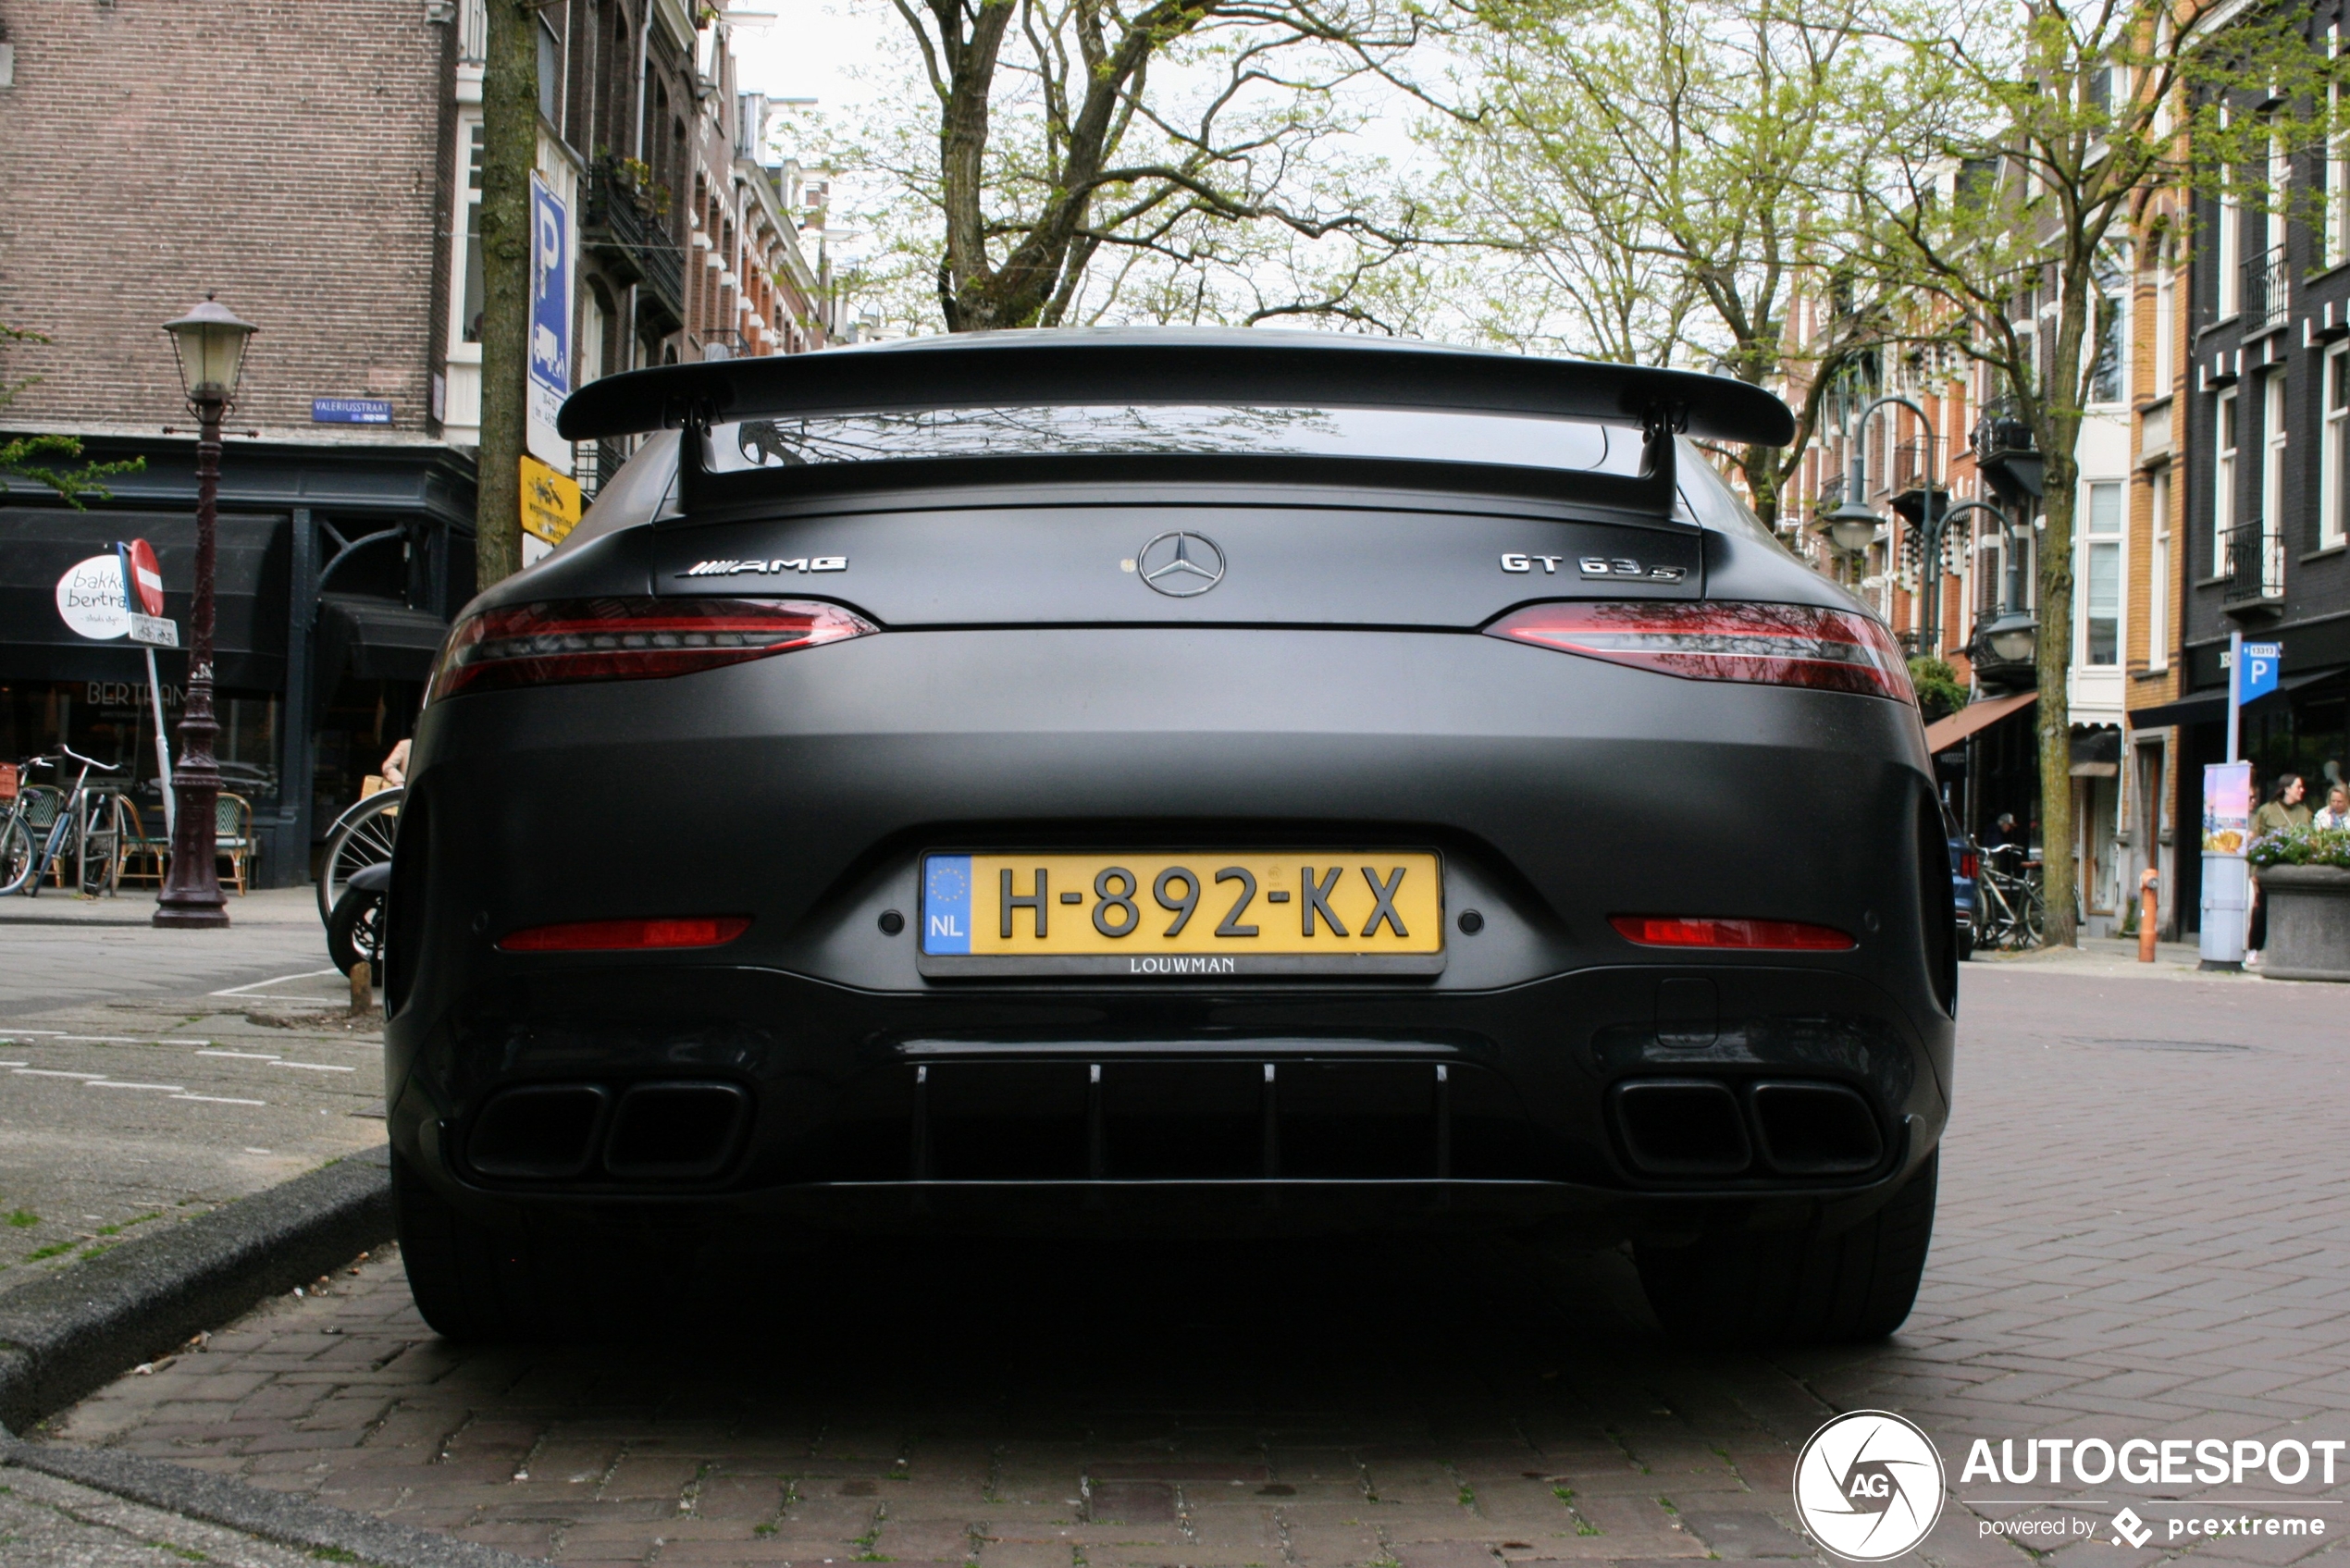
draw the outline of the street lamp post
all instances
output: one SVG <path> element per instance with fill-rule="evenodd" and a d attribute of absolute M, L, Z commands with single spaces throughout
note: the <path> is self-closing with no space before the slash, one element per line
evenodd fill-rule
<path fill-rule="evenodd" d="M 168 875 L 152 921 L 157 927 L 214 930 L 230 924 L 216 875 L 216 807 L 221 782 L 213 748 L 217 727 L 213 711 L 216 511 L 222 419 L 235 394 L 246 341 L 255 329 L 208 295 L 185 316 L 165 325 L 174 348 L 188 405 L 199 423 L 197 452 L 197 530 L 189 674 L 179 734 L 181 755 L 173 781 L 177 808 Z"/>

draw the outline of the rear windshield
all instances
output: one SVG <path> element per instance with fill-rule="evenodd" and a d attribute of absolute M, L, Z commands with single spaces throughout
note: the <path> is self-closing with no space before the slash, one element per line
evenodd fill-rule
<path fill-rule="evenodd" d="M 718 474 L 816 464 L 932 458 L 1063 454 L 1241 454 L 1342 456 L 1442 462 L 1632 475 L 1640 472 L 1641 442 L 1638 427 L 1549 418 L 1365 408 L 1144 405 L 947 409 L 740 421 L 712 427 L 711 469 Z"/>

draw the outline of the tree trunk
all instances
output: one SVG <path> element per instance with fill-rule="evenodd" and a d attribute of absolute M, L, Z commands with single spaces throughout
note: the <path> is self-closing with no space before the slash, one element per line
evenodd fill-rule
<path fill-rule="evenodd" d="M 526 447 L 526 383 L 529 310 L 530 176 L 535 166 L 538 126 L 538 21 L 536 8 L 526 0 L 489 0 L 487 54 L 483 83 L 484 143 L 480 223 L 484 271 L 481 329 L 480 444 L 477 455 L 476 584 L 483 589 L 520 569 L 520 462 Z"/>
<path fill-rule="evenodd" d="M 2072 652 L 2074 581 L 2072 550 L 2079 470 L 2070 439 L 2047 451 L 2044 506 L 2045 525 L 2037 555 L 2038 631 L 2035 656 L 2047 945 L 2077 945 L 2074 831 L 2070 751 L 2069 676 Z M 2072 438 L 2077 439 L 2078 419 L 2064 422 Z"/>

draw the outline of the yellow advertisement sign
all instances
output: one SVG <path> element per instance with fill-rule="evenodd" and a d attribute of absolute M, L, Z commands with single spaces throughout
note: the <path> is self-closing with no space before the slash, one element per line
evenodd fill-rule
<path fill-rule="evenodd" d="M 526 454 L 520 459 L 520 525 L 528 534 L 550 546 L 560 543 L 579 522 L 582 511 L 582 498 L 578 484 L 556 469 Z"/>

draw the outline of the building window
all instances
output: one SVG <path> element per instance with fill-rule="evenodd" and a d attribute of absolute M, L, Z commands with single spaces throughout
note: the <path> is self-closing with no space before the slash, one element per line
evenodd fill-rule
<path fill-rule="evenodd" d="M 2282 499 L 2288 434 L 2285 426 L 2285 376 L 2281 370 L 2271 372 L 2262 379 L 2262 469 L 2260 478 L 2260 529 L 2263 538 L 2274 537 L 2281 531 L 2283 509 Z"/>
<path fill-rule="evenodd" d="M 2338 135 L 2330 142 L 2322 169 L 2323 190 L 2322 216 L 2323 237 L 2323 265 L 2329 267 L 2342 265 L 2350 255 L 2350 135 Z M 2329 123 L 2341 124 L 2342 96 L 2339 81 L 2328 84 Z M 2328 57 L 2339 57 L 2341 43 L 2339 25 L 2328 29 Z"/>
<path fill-rule="evenodd" d="M 2176 372 L 2175 356 L 2176 333 L 2175 241 L 2166 230 L 2157 245 L 2153 335 L 2153 397 L 2159 398 L 2171 394 Z"/>
<path fill-rule="evenodd" d="M 2238 439 L 2238 397 L 2232 388 L 2220 393 L 2215 409 L 2213 525 L 2214 532 L 2213 571 L 2216 575 L 2225 570 L 2228 534 L 2234 525 Z"/>
<path fill-rule="evenodd" d="M 2242 211 L 2237 191 L 2237 175 L 2233 167 L 2223 164 L 2220 171 L 2216 253 L 2218 271 L 2216 296 L 2218 315 L 2223 319 L 2239 312 L 2242 265 Z M 2221 110 L 2221 122 L 2224 127 L 2229 117 L 2224 105 Z"/>
<path fill-rule="evenodd" d="M 2096 353 L 2092 374 L 2090 401 L 2097 403 L 2118 403 L 2124 400 L 2126 384 L 2127 295 L 2124 271 L 2115 269 L 2099 275 L 2096 328 Z"/>
<path fill-rule="evenodd" d="M 484 295 L 483 254 L 480 224 L 485 127 L 477 117 L 460 125 L 460 146 L 466 172 L 458 193 L 458 229 L 465 236 L 455 293 L 458 306 L 451 322 L 456 343 L 478 343 Z"/>
<path fill-rule="evenodd" d="M 2123 488 L 2118 481 L 2088 485 L 2085 554 L 2086 596 L 2083 659 L 2090 666 L 2113 666 L 2119 663 L 2119 643 L 2121 620 L 2121 506 Z"/>
<path fill-rule="evenodd" d="M 2325 361 L 2323 431 L 2321 442 L 2321 490 L 2318 547 L 2324 548 L 2343 544 L 2350 530 L 2350 341 L 2329 349 Z"/>
<path fill-rule="evenodd" d="M 2171 471 L 2166 465 L 2154 470 L 2150 482 L 2151 543 L 2147 588 L 2147 668 L 2151 671 L 2167 671 L 2169 633 L 2167 613 L 2171 586 Z"/>

